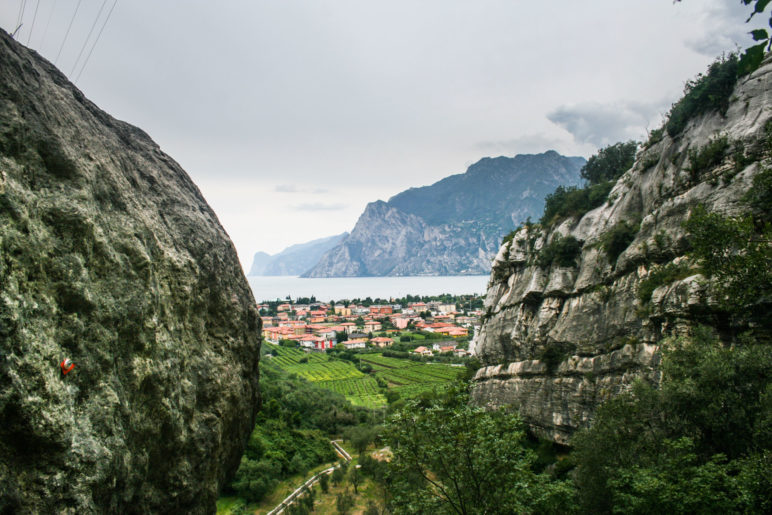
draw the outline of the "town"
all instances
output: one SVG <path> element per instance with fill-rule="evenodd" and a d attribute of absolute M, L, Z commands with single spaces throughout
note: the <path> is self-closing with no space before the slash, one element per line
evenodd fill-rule
<path fill-rule="evenodd" d="M 427 356 L 451 353 L 456 356 L 468 356 L 482 316 L 482 298 L 478 296 L 451 297 L 445 296 L 439 300 L 419 300 L 393 299 L 376 303 L 369 301 L 342 301 L 329 303 L 317 302 L 314 297 L 258 304 L 263 324 L 263 337 L 266 342 L 310 351 L 325 352 L 331 349 L 343 349 L 388 348 L 397 343 L 408 344 L 411 353 Z M 398 345 L 403 350 L 406 345 Z"/>

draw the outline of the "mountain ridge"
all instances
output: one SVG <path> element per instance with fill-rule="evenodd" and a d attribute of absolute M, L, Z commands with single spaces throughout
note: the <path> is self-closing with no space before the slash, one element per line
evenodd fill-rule
<path fill-rule="evenodd" d="M 428 186 L 414 187 L 394 195 L 387 201 L 379 200 L 368 204 L 350 234 L 339 244 L 324 254 L 315 266 L 301 276 L 307 277 L 394 276 L 427 275 L 467 275 L 488 273 L 502 237 L 529 217 L 538 216 L 543 208 L 544 197 L 558 186 L 578 185 L 581 181 L 579 172 L 585 161 L 582 157 L 565 157 L 551 150 L 540 154 L 523 154 L 511 157 L 482 158 L 468 168 L 466 172 L 446 177 Z"/>

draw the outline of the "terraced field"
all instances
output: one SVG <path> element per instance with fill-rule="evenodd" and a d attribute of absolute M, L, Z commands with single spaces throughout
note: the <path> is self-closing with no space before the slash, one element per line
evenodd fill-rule
<path fill-rule="evenodd" d="M 352 404 L 373 408 L 386 406 L 385 389 L 378 386 L 377 380 L 371 375 L 364 374 L 348 361 L 330 360 L 326 354 L 313 352 L 308 354 L 302 350 L 263 343 L 267 350 L 278 355 L 268 358 L 284 370 L 296 374 L 325 388 L 343 394 Z M 374 371 L 374 376 L 383 380 L 389 388 L 398 392 L 401 398 L 409 399 L 419 395 L 423 392 L 435 389 L 443 389 L 462 372 L 462 368 L 439 364 L 429 364 L 403 359 L 385 357 L 381 354 L 366 354 L 360 356 L 361 361 L 370 364 Z"/>

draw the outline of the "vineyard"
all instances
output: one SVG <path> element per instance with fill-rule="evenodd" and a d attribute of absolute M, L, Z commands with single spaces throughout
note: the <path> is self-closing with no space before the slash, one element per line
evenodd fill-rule
<path fill-rule="evenodd" d="M 360 354 L 360 361 L 371 366 L 374 372 L 370 375 L 362 373 L 354 364 L 348 361 L 330 359 L 327 354 L 314 352 L 308 353 L 296 348 L 283 347 L 266 343 L 265 346 L 271 355 L 270 360 L 281 368 L 315 383 L 321 387 L 344 395 L 352 404 L 372 408 L 384 407 L 387 403 L 385 395 L 386 387 L 379 386 L 379 378 L 384 386 L 399 393 L 401 398 L 406 399 L 415 397 L 426 391 L 442 390 L 462 373 L 463 368 L 439 364 L 430 364 L 403 359 L 386 357 L 381 354 Z"/>

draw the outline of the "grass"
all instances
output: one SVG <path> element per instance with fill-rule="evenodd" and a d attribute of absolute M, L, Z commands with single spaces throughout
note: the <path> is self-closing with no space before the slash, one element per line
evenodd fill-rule
<path fill-rule="evenodd" d="M 384 356 L 379 353 L 360 355 L 360 361 L 373 367 L 373 374 L 363 374 L 352 362 L 340 360 L 331 360 L 327 354 L 313 352 L 307 353 L 299 349 L 278 346 L 266 342 L 265 347 L 267 352 L 272 355 L 270 361 L 283 369 L 306 379 L 321 387 L 344 395 L 353 405 L 376 409 L 387 406 L 386 390 L 378 385 L 376 378 L 381 378 L 390 389 L 396 389 L 402 399 L 415 397 L 426 391 L 443 388 L 463 372 L 463 368 L 440 364 L 431 364 Z"/>

